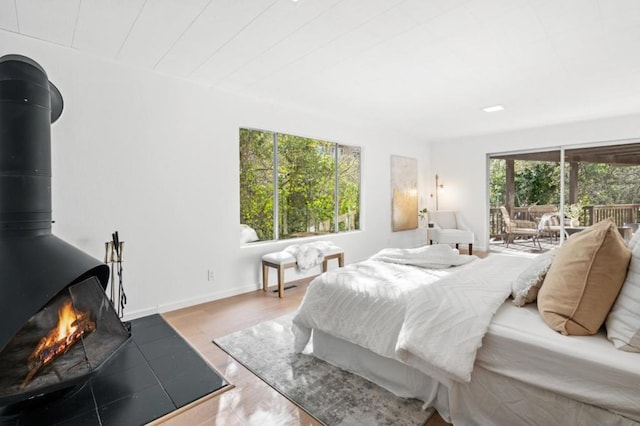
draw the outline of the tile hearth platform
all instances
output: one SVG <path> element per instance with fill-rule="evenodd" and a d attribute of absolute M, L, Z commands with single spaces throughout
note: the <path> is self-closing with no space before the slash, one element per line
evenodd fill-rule
<path fill-rule="evenodd" d="M 71 395 L 39 404 L 34 403 L 0 408 L 0 425 L 20 426 L 24 425 L 55 424 L 90 426 L 127 425 L 141 425 L 158 418 L 229 385 L 203 358 L 157 314 L 131 321 L 132 340 L 110 362 L 81 388 Z"/>

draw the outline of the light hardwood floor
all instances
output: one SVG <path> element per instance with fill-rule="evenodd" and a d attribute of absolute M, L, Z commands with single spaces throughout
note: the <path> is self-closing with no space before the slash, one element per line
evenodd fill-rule
<path fill-rule="evenodd" d="M 164 318 L 197 350 L 202 354 L 227 381 L 235 387 L 210 398 L 206 398 L 184 410 L 168 415 L 157 423 L 165 425 L 258 425 L 262 426 L 311 425 L 320 425 L 317 421 L 254 375 L 212 343 L 212 339 L 223 336 L 270 319 L 295 311 L 302 299 L 309 280 L 302 280 L 295 283 L 298 287 L 287 290 L 283 299 L 278 298 L 277 293 L 257 291 L 207 303 L 163 314 Z M 441 426 L 446 424 L 437 413 L 427 421 L 426 426 Z"/>

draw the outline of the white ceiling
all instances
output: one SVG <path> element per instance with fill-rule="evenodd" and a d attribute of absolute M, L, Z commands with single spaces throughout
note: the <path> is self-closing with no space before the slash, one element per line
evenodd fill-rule
<path fill-rule="evenodd" d="M 432 140 L 640 112 L 640 0 L 298 0 L 64 0 L 0 0 L 0 28 L 176 77 L 193 80 L 221 90 L 388 126 Z M 483 107 L 501 104 L 507 109 L 496 113 L 482 112 Z"/>

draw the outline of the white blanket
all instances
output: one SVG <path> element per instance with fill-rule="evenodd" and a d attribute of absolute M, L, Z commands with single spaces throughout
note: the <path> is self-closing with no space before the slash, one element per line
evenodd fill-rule
<path fill-rule="evenodd" d="M 463 265 L 477 259 L 477 256 L 460 255 L 458 249 L 453 249 L 447 245 L 430 245 L 413 249 L 386 248 L 382 250 L 370 259 L 373 260 L 402 264 L 434 269 L 440 269 Z"/>
<path fill-rule="evenodd" d="M 396 357 L 448 386 L 453 382 L 470 382 L 477 350 L 481 347 L 483 338 L 495 313 L 511 292 L 511 281 L 531 262 L 528 258 L 493 254 L 487 258 L 473 264 L 473 269 L 452 274 L 428 286 L 424 286 L 414 289 L 408 299 L 405 319 L 399 335 L 396 351 Z"/>
<path fill-rule="evenodd" d="M 454 268 L 442 269 L 429 269 L 376 261 L 368 260 L 330 271 L 315 278 L 310 284 L 298 311 L 294 317 L 292 330 L 295 338 L 294 350 L 300 353 L 309 341 L 312 329 L 317 329 L 333 336 L 352 342 L 383 356 L 395 359 L 395 352 L 397 337 L 404 320 L 408 294 L 417 287 L 427 285 L 460 268 L 467 268 L 474 263 Z"/>
<path fill-rule="evenodd" d="M 327 241 L 317 241 L 311 243 L 291 245 L 285 248 L 284 251 L 289 253 L 296 258 L 297 267 L 301 272 L 305 272 L 323 262 L 326 251 L 339 248 L 332 243 Z"/>

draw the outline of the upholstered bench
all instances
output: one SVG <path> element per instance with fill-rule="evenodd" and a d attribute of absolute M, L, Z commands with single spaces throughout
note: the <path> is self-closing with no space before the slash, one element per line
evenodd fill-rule
<path fill-rule="evenodd" d="M 263 290 L 267 291 L 269 286 L 268 283 L 269 267 L 276 268 L 278 275 L 278 294 L 281 299 L 283 297 L 284 287 L 284 280 L 285 270 L 297 266 L 296 258 L 291 254 L 285 251 L 279 251 L 266 254 L 262 256 L 262 268 Z M 335 247 L 324 252 L 324 258 L 322 264 L 322 272 L 327 272 L 328 261 L 332 259 L 337 259 L 339 268 L 344 266 L 344 252 L 340 247 Z"/>

